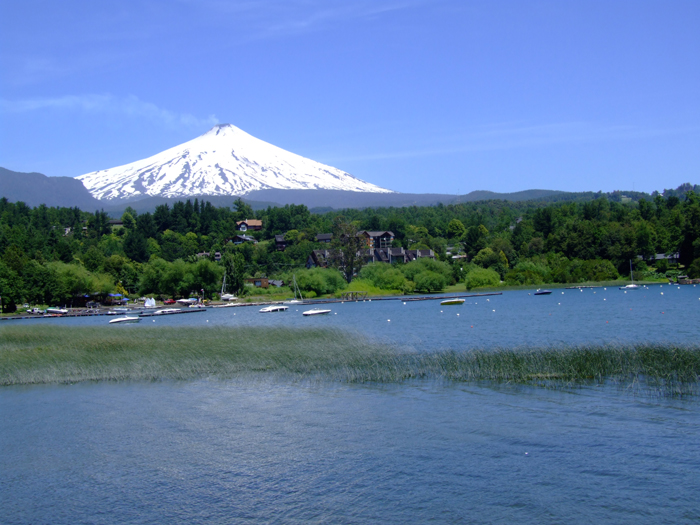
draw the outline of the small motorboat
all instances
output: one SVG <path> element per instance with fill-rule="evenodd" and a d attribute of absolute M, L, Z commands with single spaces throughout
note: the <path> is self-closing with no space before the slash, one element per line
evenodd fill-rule
<path fill-rule="evenodd" d="M 109 324 L 117 324 L 136 323 L 140 322 L 141 319 L 138 317 L 134 317 L 124 316 L 126 317 L 116 318 L 109 321 Z"/>
<path fill-rule="evenodd" d="M 552 291 L 548 290 L 538 290 L 533 294 L 536 295 L 548 295 L 552 294 Z"/>
<path fill-rule="evenodd" d="M 178 313 L 182 312 L 182 308 L 164 308 L 166 309 L 161 309 L 154 312 L 150 315 L 164 315 Z"/>
<path fill-rule="evenodd" d="M 332 311 L 329 309 L 321 309 L 315 308 L 310 310 L 303 312 L 303 316 L 307 316 L 322 315 L 328 314 Z"/>
<path fill-rule="evenodd" d="M 456 298 L 452 298 L 440 302 L 441 305 L 460 305 L 464 304 L 465 300 L 466 299 Z"/>
<path fill-rule="evenodd" d="M 47 314 L 56 315 L 63 315 L 68 314 L 68 309 L 64 308 L 54 307 L 50 307 L 45 310 L 46 315 Z"/>
<path fill-rule="evenodd" d="M 279 312 L 285 311 L 289 308 L 288 306 L 280 305 L 271 305 L 260 309 L 260 313 L 264 313 Z"/>
<path fill-rule="evenodd" d="M 230 302 L 229 303 L 213 305 L 212 308 L 224 308 L 235 307 L 240 306 L 236 303 Z"/>
<path fill-rule="evenodd" d="M 117 307 L 110 309 L 107 313 L 107 315 L 117 315 L 126 314 L 130 312 L 129 308 L 123 307 Z"/>

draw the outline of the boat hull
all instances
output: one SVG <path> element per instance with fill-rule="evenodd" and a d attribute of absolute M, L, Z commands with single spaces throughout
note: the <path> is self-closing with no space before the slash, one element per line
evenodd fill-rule
<path fill-rule="evenodd" d="M 266 313 L 281 312 L 285 311 L 290 307 L 278 305 L 274 305 L 272 306 L 265 307 L 260 310 L 260 313 Z"/>
<path fill-rule="evenodd" d="M 138 317 L 125 317 L 123 318 L 119 318 L 110 320 L 108 324 L 123 324 L 136 323 L 140 322 L 141 319 Z"/>
<path fill-rule="evenodd" d="M 463 299 L 448 299 L 450 300 L 445 300 L 440 303 L 442 305 L 460 305 L 464 304 L 465 300 Z"/>
<path fill-rule="evenodd" d="M 306 311 L 301 315 L 306 316 L 325 315 L 329 314 L 332 310 L 317 309 L 314 309 Z"/>

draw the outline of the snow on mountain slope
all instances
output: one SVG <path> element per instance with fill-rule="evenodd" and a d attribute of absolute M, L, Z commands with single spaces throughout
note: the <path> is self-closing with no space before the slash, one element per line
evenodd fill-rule
<path fill-rule="evenodd" d="M 77 177 L 96 199 L 107 200 L 145 196 L 184 197 L 195 195 L 244 195 L 254 190 L 271 189 L 328 189 L 360 192 L 391 193 L 391 191 L 360 180 L 340 170 L 297 155 L 260 140 L 229 124 L 218 125 L 199 137 L 146 159 L 122 166 L 90 173 Z"/>

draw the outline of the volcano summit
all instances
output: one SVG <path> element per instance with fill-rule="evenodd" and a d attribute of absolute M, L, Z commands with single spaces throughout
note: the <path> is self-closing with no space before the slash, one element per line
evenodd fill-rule
<path fill-rule="evenodd" d="M 93 172 L 77 177 L 96 199 L 104 200 L 142 198 L 151 196 L 170 197 L 186 197 L 200 195 L 242 196 L 254 191 L 271 189 L 302 190 L 318 189 L 373 193 L 394 193 L 388 190 L 363 181 L 343 171 L 297 155 L 260 140 L 229 124 L 222 124 L 214 127 L 206 133 L 190 141 L 143 160 L 110 169 Z"/>

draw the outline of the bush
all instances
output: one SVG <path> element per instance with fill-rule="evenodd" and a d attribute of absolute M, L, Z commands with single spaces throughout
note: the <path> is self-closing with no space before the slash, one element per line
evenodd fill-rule
<path fill-rule="evenodd" d="M 492 287 L 500 285 L 500 277 L 497 271 L 489 269 L 475 268 L 466 275 L 465 280 L 466 289 L 469 290 L 481 287 Z"/>
<path fill-rule="evenodd" d="M 691 264 L 688 269 L 688 277 L 693 278 L 700 278 L 700 258 L 696 258 Z"/>
<path fill-rule="evenodd" d="M 451 282 L 452 276 L 452 267 L 447 263 L 428 258 L 421 258 L 402 266 L 401 271 L 407 279 L 416 282 L 416 276 L 420 273 L 427 271 L 433 272 L 442 275 L 448 283 Z"/>
<path fill-rule="evenodd" d="M 386 263 L 376 262 L 378 263 L 371 263 L 361 269 L 359 277 L 370 282 L 379 289 L 388 290 L 401 290 L 406 280 L 403 273 L 398 269 Z"/>
<path fill-rule="evenodd" d="M 447 278 L 443 275 L 433 271 L 427 270 L 417 274 L 414 278 L 415 286 L 416 291 L 432 292 L 444 290 L 447 285 Z"/>
<path fill-rule="evenodd" d="M 506 283 L 510 285 L 538 285 L 550 281 L 550 274 L 549 269 L 544 265 L 528 261 L 524 261 L 519 263 L 510 271 L 506 274 L 505 279 Z"/>
<path fill-rule="evenodd" d="M 348 285 L 340 272 L 334 269 L 313 268 L 311 269 L 298 271 L 296 274 L 296 281 L 301 291 L 304 292 L 304 296 L 308 297 L 307 292 L 313 291 L 316 295 L 332 294 L 339 290 L 343 289 Z"/>

